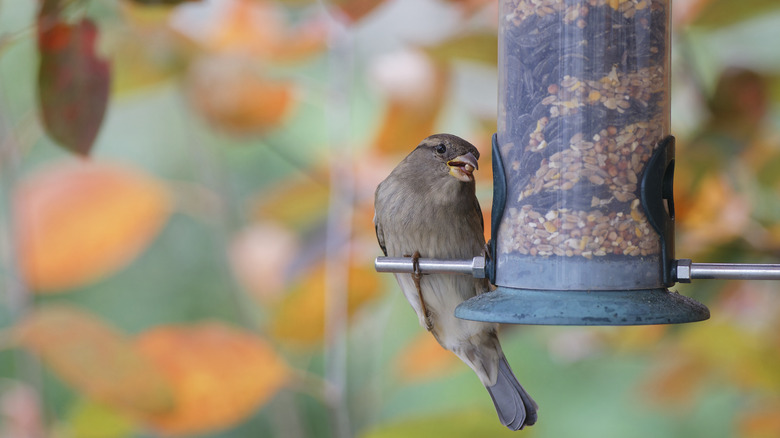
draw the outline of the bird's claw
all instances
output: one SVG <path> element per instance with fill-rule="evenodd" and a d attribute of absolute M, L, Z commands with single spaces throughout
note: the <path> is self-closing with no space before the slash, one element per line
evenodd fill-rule
<path fill-rule="evenodd" d="M 426 315 L 425 318 L 425 326 L 427 330 L 428 331 L 432 331 L 433 327 L 433 324 L 430 318 L 430 315 Z"/>

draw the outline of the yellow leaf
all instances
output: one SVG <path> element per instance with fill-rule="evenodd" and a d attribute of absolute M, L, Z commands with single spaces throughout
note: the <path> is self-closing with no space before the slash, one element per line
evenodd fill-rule
<path fill-rule="evenodd" d="M 606 333 L 611 344 L 618 350 L 637 351 L 645 350 L 651 348 L 659 342 L 667 332 L 667 326 L 661 325 L 647 325 L 645 326 L 634 326 L 620 327 L 619 330 L 609 330 Z"/>
<path fill-rule="evenodd" d="M 512 431 L 501 425 L 493 412 L 477 410 L 461 411 L 403 420 L 378 426 L 361 435 L 361 438 L 423 438 L 436 437 L 459 438 L 488 437 L 518 437 L 518 432 Z M 534 429 L 530 428 L 520 432 L 525 436 L 534 433 Z"/>
<path fill-rule="evenodd" d="M 300 282 L 285 298 L 274 313 L 274 318 L 271 324 L 271 331 L 274 336 L 282 340 L 308 344 L 319 342 L 323 339 L 325 319 L 325 268 L 321 265 L 304 277 Z M 379 289 L 379 279 L 372 266 L 359 266 L 353 265 L 350 269 L 348 277 L 348 310 L 349 316 L 356 311 L 361 305 L 377 295 Z"/>
<path fill-rule="evenodd" d="M 756 351 L 761 340 L 733 324 L 719 321 L 715 321 L 692 326 L 686 327 L 679 342 L 682 348 L 689 353 L 701 357 L 707 362 L 714 364 L 720 364 L 728 368 L 738 365 L 746 356 L 751 355 L 751 351 Z"/>
<path fill-rule="evenodd" d="M 130 437 L 135 429 L 134 423 L 130 418 L 107 406 L 87 401 L 81 401 L 70 414 L 66 427 L 68 431 L 67 436 L 73 438 L 121 438 Z"/>
<path fill-rule="evenodd" d="M 330 196 L 329 186 L 317 182 L 317 180 L 327 181 L 328 177 L 325 172 L 315 169 L 306 170 L 312 177 L 301 178 L 297 180 L 287 179 L 281 183 L 266 190 L 259 194 L 252 203 L 252 217 L 259 222 L 272 221 L 285 224 L 295 230 L 309 229 L 315 225 L 323 222 L 326 218 Z"/>
<path fill-rule="evenodd" d="M 120 9 L 124 17 L 129 23 L 150 28 L 159 26 L 164 24 L 169 18 L 176 5 L 164 4 L 141 4 L 137 1 L 133 0 L 123 0 L 119 2 Z"/>
<path fill-rule="evenodd" d="M 136 344 L 143 355 L 156 364 L 172 383 L 176 401 L 175 409 L 159 415 L 145 416 L 152 426 L 165 434 L 183 434 L 200 433 L 227 427 L 240 421 L 271 399 L 290 377 L 290 371 L 287 365 L 267 342 L 254 334 L 216 322 L 207 322 L 189 326 L 162 326 L 144 333 L 137 339 Z"/>
<path fill-rule="evenodd" d="M 690 22 L 689 24 L 706 28 L 720 28 L 746 21 L 750 19 L 761 15 L 776 12 L 779 6 L 776 0 L 750 0 L 742 2 L 738 5 L 728 0 L 695 0 L 689 8 L 694 10 L 689 15 Z"/>
<path fill-rule="evenodd" d="M 23 180 L 16 189 L 14 206 L 19 249 L 20 266 L 30 287 L 41 292 L 53 292 L 81 286 L 107 276 L 132 261 L 155 237 L 168 217 L 171 207 L 169 197 L 161 184 L 135 171 L 117 166 L 92 162 L 67 162 L 50 166 Z"/>
<path fill-rule="evenodd" d="M 481 63 L 492 67 L 497 65 L 498 61 L 497 49 L 498 45 L 497 36 L 495 32 L 483 33 L 460 34 L 435 46 L 426 49 L 434 59 L 445 61 L 463 60 Z"/>
<path fill-rule="evenodd" d="M 780 362 L 780 358 L 775 349 L 767 344 L 765 336 L 735 324 L 714 321 L 709 323 L 687 327 L 680 340 L 680 346 L 684 349 L 683 354 L 697 358 L 709 370 L 716 371 L 738 386 L 753 388 L 780 388 L 780 377 L 777 372 Z"/>
<path fill-rule="evenodd" d="M 126 337 L 91 314 L 73 307 L 59 306 L 47 306 L 34 311 L 20 323 L 15 332 L 21 346 L 40 356 L 44 363 L 52 369 L 63 381 L 92 398 L 113 407 L 138 414 L 167 412 L 172 406 L 172 393 L 167 381 L 151 361 L 140 355 Z"/>
<path fill-rule="evenodd" d="M 126 93 L 157 85 L 181 76 L 187 65 L 187 57 L 192 47 L 180 36 L 170 31 L 166 30 L 139 28 L 141 29 L 118 29 L 113 31 L 116 35 L 109 44 L 112 67 L 112 74 L 111 87 L 113 93 Z"/>

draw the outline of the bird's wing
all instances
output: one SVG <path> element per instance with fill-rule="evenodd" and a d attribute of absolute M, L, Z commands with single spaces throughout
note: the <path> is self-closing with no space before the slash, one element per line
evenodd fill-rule
<path fill-rule="evenodd" d="M 388 256 L 387 250 L 385 244 L 384 233 L 383 235 L 382 227 L 378 220 L 377 216 L 375 211 L 375 213 L 373 221 L 375 226 L 375 230 L 378 242 L 385 256 Z"/>
<path fill-rule="evenodd" d="M 484 234 L 484 219 L 479 202 L 475 196 L 474 199 L 474 205 L 475 209 L 478 213 L 481 226 L 479 231 L 483 234 Z"/>

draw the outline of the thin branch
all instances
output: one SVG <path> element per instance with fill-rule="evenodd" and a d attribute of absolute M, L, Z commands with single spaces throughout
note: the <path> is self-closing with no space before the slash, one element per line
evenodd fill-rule
<path fill-rule="evenodd" d="M 267 149 L 273 153 L 285 163 L 298 172 L 310 179 L 314 182 L 324 187 L 329 187 L 329 181 L 315 173 L 311 172 L 311 166 L 299 158 L 287 152 L 286 149 L 274 144 L 271 144 L 266 142 L 265 145 Z"/>
<path fill-rule="evenodd" d="M 347 361 L 348 277 L 350 261 L 350 248 L 348 244 L 353 220 L 353 208 L 355 192 L 352 162 L 347 151 L 340 151 L 330 164 L 330 195 L 327 226 L 325 267 L 326 271 L 325 284 L 325 375 L 332 388 L 326 394 L 333 413 L 333 435 L 342 438 L 350 438 L 353 434 L 347 402 Z M 328 43 L 329 49 L 329 75 L 331 92 L 328 97 L 327 112 L 330 141 L 335 148 L 348 145 L 351 120 L 350 94 L 353 86 L 352 78 L 354 66 L 354 38 L 347 25 L 335 19 L 329 21 Z"/>

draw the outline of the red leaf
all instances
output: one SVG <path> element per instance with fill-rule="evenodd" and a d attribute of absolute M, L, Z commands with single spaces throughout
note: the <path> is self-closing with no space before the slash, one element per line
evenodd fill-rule
<path fill-rule="evenodd" d="M 38 77 L 39 103 L 44 126 L 48 134 L 64 147 L 76 153 L 87 156 L 95 140 L 107 106 L 110 83 L 110 68 L 108 62 L 98 57 L 95 51 L 95 44 L 98 32 L 96 27 L 88 18 L 74 24 L 60 22 L 54 17 L 48 15 L 39 19 L 38 46 L 41 58 Z"/>
<path fill-rule="evenodd" d="M 332 3 L 353 22 L 358 21 L 370 13 L 376 8 L 385 2 L 384 0 L 337 0 Z"/>

